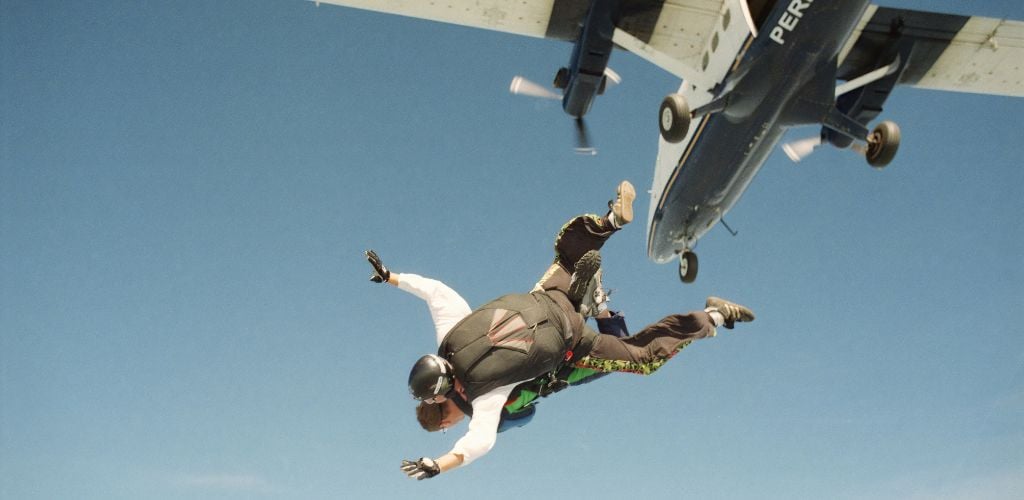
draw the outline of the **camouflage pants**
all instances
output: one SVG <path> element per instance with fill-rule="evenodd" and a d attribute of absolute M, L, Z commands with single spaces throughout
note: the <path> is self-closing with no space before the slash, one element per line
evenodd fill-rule
<path fill-rule="evenodd" d="M 670 315 L 653 324 L 646 327 L 635 335 L 628 337 L 620 338 L 609 335 L 600 335 L 586 327 L 577 353 L 583 356 L 574 363 L 577 368 L 587 368 L 603 372 L 615 371 L 642 374 L 646 375 L 652 373 L 695 340 L 714 336 L 716 331 L 710 315 L 702 310 L 685 314 L 676 314 Z"/>

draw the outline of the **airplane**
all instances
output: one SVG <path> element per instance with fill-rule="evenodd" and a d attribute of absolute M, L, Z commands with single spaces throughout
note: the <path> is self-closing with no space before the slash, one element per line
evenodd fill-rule
<path fill-rule="evenodd" d="M 1024 97 L 1024 22 L 881 7 L 866 0 L 517 0 L 447 0 L 443 2 L 392 0 L 319 0 L 326 3 L 426 19 L 522 35 L 568 41 L 574 44 L 569 64 L 557 71 L 553 87 L 562 91 L 563 110 L 577 121 L 581 149 L 588 149 L 582 119 L 594 101 L 617 76 L 607 68 L 612 48 L 624 49 L 682 79 L 679 89 L 665 97 L 658 110 L 659 142 L 647 222 L 647 254 L 657 264 L 679 259 L 679 279 L 686 284 L 695 281 L 699 262 L 693 250 L 698 240 L 719 222 L 736 203 L 789 127 L 821 125 L 819 135 L 781 146 L 792 161 L 800 161 L 819 145 L 828 144 L 863 154 L 871 167 L 883 168 L 894 159 L 900 144 L 900 127 L 888 120 L 868 129 L 896 85 L 943 90 Z M 545 95 L 520 79 L 513 81 L 512 92 Z"/>

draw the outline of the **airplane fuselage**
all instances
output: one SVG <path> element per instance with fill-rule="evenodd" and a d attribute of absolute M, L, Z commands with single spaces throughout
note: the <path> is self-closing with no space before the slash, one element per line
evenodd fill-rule
<path fill-rule="evenodd" d="M 824 0 L 780 0 L 763 22 L 756 37 L 751 34 L 714 95 L 697 95 L 686 81 L 679 90 L 696 108 L 714 99 L 723 99 L 720 110 L 696 119 L 683 143 L 672 145 L 661 139 L 649 224 L 648 255 L 655 262 L 666 262 L 682 251 L 689 249 L 731 209 L 752 180 L 788 127 L 800 124 L 820 123 L 835 104 L 835 81 L 837 56 L 869 4 L 867 0 L 835 2 Z"/>

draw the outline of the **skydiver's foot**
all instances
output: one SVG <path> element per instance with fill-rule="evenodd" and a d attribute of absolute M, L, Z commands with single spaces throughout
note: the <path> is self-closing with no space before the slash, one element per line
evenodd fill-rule
<path fill-rule="evenodd" d="M 602 312 L 607 311 L 608 308 L 607 303 L 609 300 L 609 294 L 604 291 L 602 284 L 602 270 L 599 269 L 589 283 L 587 288 L 581 301 L 579 311 L 585 317 L 597 317 Z"/>
<path fill-rule="evenodd" d="M 753 311 L 746 307 L 714 296 L 707 298 L 705 311 L 710 314 L 715 322 L 716 326 L 724 326 L 728 329 L 732 329 L 735 322 L 752 322 L 755 318 Z M 721 316 L 721 322 L 716 317 L 716 313 Z"/>
<path fill-rule="evenodd" d="M 595 250 L 590 250 L 581 257 L 575 265 L 574 271 L 571 278 L 567 294 L 571 302 L 575 305 L 579 305 L 585 296 L 591 284 L 592 280 L 600 268 L 601 259 L 599 251 Z"/>
<path fill-rule="evenodd" d="M 632 205 L 636 195 L 634 187 L 628 180 L 624 180 L 618 185 L 616 199 L 609 202 L 609 208 L 610 210 L 609 219 L 615 228 L 619 229 L 633 220 L 633 209 Z"/>

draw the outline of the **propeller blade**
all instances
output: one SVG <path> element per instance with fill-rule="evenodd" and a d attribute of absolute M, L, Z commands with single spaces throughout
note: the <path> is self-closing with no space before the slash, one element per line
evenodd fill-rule
<path fill-rule="evenodd" d="M 511 80 L 510 93 L 517 95 L 524 95 L 534 97 L 559 100 L 561 96 L 550 90 L 538 84 L 528 80 L 520 76 L 516 76 Z"/>
<path fill-rule="evenodd" d="M 576 126 L 577 142 L 577 146 L 574 151 L 579 154 L 588 155 L 592 156 L 597 154 L 597 150 L 590 145 L 589 136 L 584 122 L 582 118 L 578 118 L 575 120 Z"/>
<path fill-rule="evenodd" d="M 811 154 L 815 148 L 821 144 L 821 136 L 816 136 L 787 143 L 782 145 L 782 149 L 792 162 L 799 162 L 804 158 Z"/>
<path fill-rule="evenodd" d="M 621 83 L 622 79 L 620 75 L 611 68 L 606 66 L 605 71 L 606 81 L 611 84 L 617 85 Z"/>

